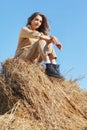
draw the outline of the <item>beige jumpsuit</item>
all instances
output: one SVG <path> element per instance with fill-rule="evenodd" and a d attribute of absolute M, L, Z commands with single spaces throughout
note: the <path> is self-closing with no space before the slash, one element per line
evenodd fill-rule
<path fill-rule="evenodd" d="M 25 59 L 23 60 L 28 60 L 33 62 L 35 59 L 38 59 L 38 62 L 41 62 L 44 58 L 45 60 L 45 56 L 51 54 L 52 54 L 53 57 L 56 58 L 56 55 L 52 45 L 52 43 L 47 44 L 45 40 L 42 40 L 40 39 L 41 33 L 37 31 L 31 30 L 31 29 L 27 27 L 23 27 L 20 32 L 18 43 L 17 49 L 15 54 L 15 58 L 19 57 L 20 58 Z M 39 59 L 38 57 L 39 55 Z"/>

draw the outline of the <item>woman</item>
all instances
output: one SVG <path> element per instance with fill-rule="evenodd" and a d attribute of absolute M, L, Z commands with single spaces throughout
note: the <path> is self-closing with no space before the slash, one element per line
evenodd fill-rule
<path fill-rule="evenodd" d="M 61 78 L 62 78 L 62 77 L 59 72 L 58 67 L 59 67 L 56 63 L 56 59 L 57 57 L 55 52 L 52 46 L 52 42 L 53 43 L 61 50 L 62 49 L 62 45 L 59 42 L 56 37 L 52 36 L 49 36 L 48 33 L 50 30 L 46 16 L 40 13 L 40 12 L 36 12 L 32 14 L 28 19 L 26 26 L 21 29 L 19 37 L 18 46 L 16 51 L 15 58 L 19 57 L 20 58 L 24 59 L 24 60 L 28 61 L 28 60 L 32 62 L 39 62 L 44 61 L 46 65 L 46 71 L 45 71 L 47 75 L 56 77 Z"/>

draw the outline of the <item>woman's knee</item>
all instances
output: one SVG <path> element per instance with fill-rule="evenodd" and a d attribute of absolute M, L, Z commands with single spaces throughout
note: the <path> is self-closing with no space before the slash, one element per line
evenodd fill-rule
<path fill-rule="evenodd" d="M 44 46 L 47 44 L 45 40 L 39 40 L 39 46 L 45 45 Z"/>

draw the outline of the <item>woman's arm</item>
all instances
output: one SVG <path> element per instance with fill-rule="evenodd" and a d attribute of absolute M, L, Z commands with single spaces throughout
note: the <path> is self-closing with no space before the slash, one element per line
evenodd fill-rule
<path fill-rule="evenodd" d="M 30 38 L 28 37 L 33 38 L 40 38 L 41 34 L 40 32 L 32 30 L 27 27 L 23 27 L 21 30 L 20 35 L 20 37 L 25 38 Z"/>
<path fill-rule="evenodd" d="M 59 41 L 55 36 L 50 36 L 53 43 L 57 46 L 59 50 L 62 50 L 62 45 Z"/>
<path fill-rule="evenodd" d="M 41 34 L 40 39 L 47 40 L 45 41 L 50 41 L 51 43 L 51 37 L 47 35 Z"/>
<path fill-rule="evenodd" d="M 52 42 L 57 46 L 59 50 L 62 50 L 62 45 L 59 41 L 55 36 L 49 36 L 42 34 L 40 37 L 40 39 L 43 39 L 47 41 L 47 43 L 51 43 Z"/>

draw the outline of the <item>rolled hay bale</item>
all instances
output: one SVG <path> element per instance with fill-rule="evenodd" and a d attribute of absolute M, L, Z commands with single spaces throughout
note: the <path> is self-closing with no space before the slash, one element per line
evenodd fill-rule
<path fill-rule="evenodd" d="M 80 130 L 85 127 L 86 127 L 87 123 L 86 117 L 85 119 L 83 115 L 84 113 L 86 116 L 87 100 L 87 95 L 82 90 L 78 89 L 77 90 L 78 86 L 68 81 L 61 81 L 52 77 L 50 77 L 44 74 L 44 69 L 41 65 L 37 64 L 32 64 L 24 61 L 20 59 L 8 59 L 2 66 L 2 73 L 6 90 L 10 92 L 10 93 L 6 95 L 10 95 L 9 100 L 12 104 L 14 109 L 14 104 L 13 100 L 17 102 L 17 101 L 21 100 L 24 105 L 25 110 L 21 112 L 23 114 L 23 116 L 27 109 L 27 115 L 30 116 L 25 118 L 29 120 L 34 121 L 33 125 L 31 122 L 30 128 L 26 128 L 26 130 L 28 130 L 32 129 L 36 130 L 40 129 L 38 125 L 42 124 L 44 125 L 41 125 L 46 127 L 41 130 Z M 14 130 L 16 129 L 23 130 L 22 128 L 18 128 L 19 125 L 24 127 L 23 121 L 19 113 L 20 113 L 20 108 L 17 113 L 18 117 L 15 116 L 15 123 Z M 13 125 L 14 120 L 14 117 L 11 121 L 10 126 L 13 128 L 12 122 Z M 80 109 L 76 106 L 79 106 L 82 113 L 78 111 Z M 37 125 L 38 129 L 35 129 L 36 128 Z M 5 91 L 4 89 L 4 93 L 6 94 Z M 9 103 L 10 107 L 12 106 Z M 20 118 L 20 123 L 19 120 L 18 120 Z M 5 121 L 8 122 L 8 121 L 9 120 Z M 26 122 L 25 119 L 24 122 Z M 8 114 L 7 117 L 9 116 Z"/>

